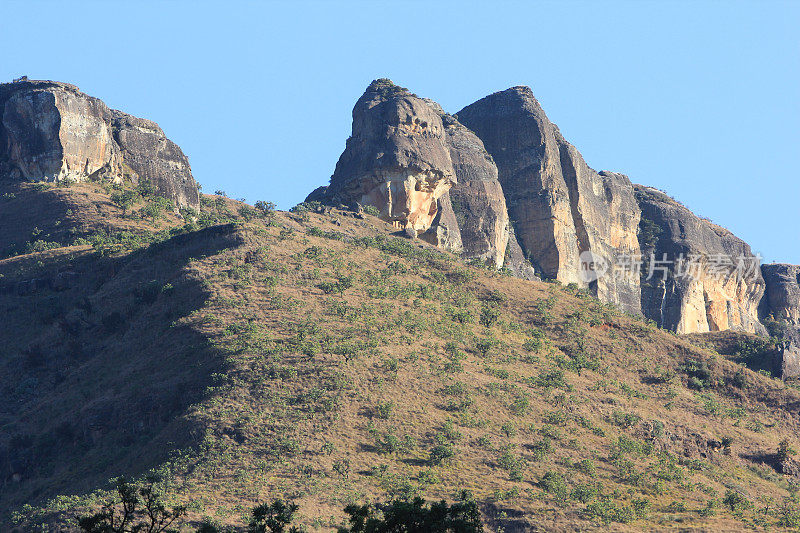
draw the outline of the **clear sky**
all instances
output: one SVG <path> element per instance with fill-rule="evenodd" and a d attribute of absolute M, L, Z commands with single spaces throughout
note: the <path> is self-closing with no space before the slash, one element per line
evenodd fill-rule
<path fill-rule="evenodd" d="M 51 2 L 4 0 L 0 13 L 0 81 L 22 76 L 71 82 L 115 108 L 157 121 L 190 158 L 194 173 L 206 193 L 221 189 L 236 198 L 272 200 L 285 210 L 303 199 L 315 187 L 327 183 L 349 134 L 352 106 L 372 79 L 385 76 L 454 112 L 487 94 L 516 85 L 530 85 L 549 116 L 595 169 L 623 172 L 636 182 L 662 188 L 699 214 L 731 229 L 768 260 L 800 264 L 800 181 L 800 2 L 757 1 L 661 2 L 441 2 L 385 1 L 189 2 Z"/>

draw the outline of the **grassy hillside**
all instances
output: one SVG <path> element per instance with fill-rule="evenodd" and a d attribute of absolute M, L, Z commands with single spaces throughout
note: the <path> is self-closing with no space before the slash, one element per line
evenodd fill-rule
<path fill-rule="evenodd" d="M 5 530 L 12 522 L 25 532 L 40 523 L 53 530 L 101 503 L 110 477 L 159 469 L 169 501 L 188 505 L 187 532 L 203 520 L 241 527 L 255 504 L 280 497 L 300 504 L 300 523 L 312 531 L 329 531 L 343 522 L 345 504 L 416 496 L 453 501 L 465 491 L 479 503 L 488 530 L 529 531 L 708 529 L 715 531 L 792 527 L 800 523 L 794 476 L 800 469 L 786 443 L 796 447 L 798 390 L 620 312 L 571 287 L 524 281 L 464 263 L 423 243 L 391 235 L 391 228 L 373 217 L 337 211 L 260 214 L 253 209 L 222 199 L 206 198 L 203 213 L 156 220 L 123 214 L 97 185 L 86 185 L 88 196 L 71 202 L 107 205 L 104 238 L 83 221 L 84 241 L 0 260 L 1 380 L 5 401 L 0 404 L 0 507 Z M 121 239 L 122 230 L 141 236 Z"/>

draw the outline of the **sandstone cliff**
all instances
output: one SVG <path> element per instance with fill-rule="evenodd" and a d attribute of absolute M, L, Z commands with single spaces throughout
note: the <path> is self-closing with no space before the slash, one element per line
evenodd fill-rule
<path fill-rule="evenodd" d="M 175 144 L 168 140 L 161 129 L 154 123 L 110 109 L 100 100 L 82 93 L 73 85 L 48 81 L 25 81 L 0 85 L 0 178 L 18 180 L 42 180 L 46 181 L 108 179 L 119 182 L 126 178 L 137 184 L 142 179 L 151 180 L 160 195 L 173 199 L 180 206 L 199 207 L 199 195 L 187 158 Z"/>
<path fill-rule="evenodd" d="M 761 269 L 766 285 L 766 289 L 762 303 L 762 315 L 766 320 L 771 318 L 785 324 L 784 341 L 781 346 L 782 354 L 782 377 L 792 377 L 800 375 L 800 266 L 785 264 L 765 264 Z"/>
<path fill-rule="evenodd" d="M 581 253 L 591 252 L 611 263 L 619 256 L 639 255 L 639 243 L 633 230 L 639 224 L 639 211 L 630 181 L 621 174 L 596 172 L 587 165 L 578 151 L 562 137 L 557 127 L 551 123 L 528 87 L 516 87 L 488 96 L 464 108 L 456 115 L 459 121 L 478 135 L 496 162 L 510 217 L 523 250 L 544 276 L 590 288 L 601 300 L 618 304 L 629 311 L 639 313 L 639 277 L 625 274 L 601 276 L 597 281 L 581 275 Z"/>
<path fill-rule="evenodd" d="M 661 327 L 681 333 L 694 333 L 732 329 L 764 334 L 764 327 L 758 322 L 758 309 L 765 286 L 759 267 L 758 259 L 751 251 L 750 247 L 727 230 L 695 215 L 685 207 L 656 189 L 636 185 L 636 195 L 642 214 L 640 234 L 642 250 L 645 256 L 654 255 L 655 261 L 649 262 L 642 271 L 642 308 L 645 315 Z"/>
<path fill-rule="evenodd" d="M 478 137 L 445 112 L 436 102 L 419 97 L 385 79 L 374 80 L 354 107 L 352 133 L 338 162 L 329 186 L 317 189 L 306 199 L 346 205 L 358 204 L 375 206 L 383 219 L 442 248 L 463 254 L 465 258 L 486 262 L 498 268 L 503 265 L 509 233 L 505 200 L 494 163 Z"/>
<path fill-rule="evenodd" d="M 449 151 L 446 145 L 444 128 L 439 112 L 426 101 L 387 80 L 374 80 L 354 106 L 352 133 L 337 164 L 329 186 L 323 190 L 316 191 L 309 197 L 345 204 L 357 203 L 376 207 L 383 218 L 406 230 L 409 234 L 418 235 L 430 228 L 438 212 L 438 201 L 450 188 L 456 180 Z"/>

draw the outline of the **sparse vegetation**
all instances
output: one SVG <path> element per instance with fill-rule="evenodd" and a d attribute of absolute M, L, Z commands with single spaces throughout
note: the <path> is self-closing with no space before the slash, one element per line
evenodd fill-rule
<path fill-rule="evenodd" d="M 104 199 L 108 224 L 79 230 L 80 202 L 60 223 L 25 232 L 18 254 L 0 264 L 0 284 L 17 288 L 38 279 L 24 298 L 7 291 L 0 298 L 8 324 L 0 340 L 7 355 L 0 366 L 11 408 L 1 412 L 0 457 L 4 471 L 0 507 L 14 511 L 0 518 L 24 531 L 96 515 L 117 491 L 103 481 L 118 474 L 143 475 L 151 467 L 170 472 L 157 490 L 165 511 L 186 507 L 177 522 L 203 524 L 206 532 L 266 524 L 266 516 L 292 510 L 284 526 L 323 531 L 355 527 L 344 507 L 367 509 L 364 524 L 423 496 L 475 514 L 498 528 L 554 516 L 585 530 L 602 530 L 614 522 L 657 529 L 677 515 L 691 527 L 793 527 L 799 513 L 774 462 L 793 463 L 790 429 L 800 392 L 598 302 L 577 287 L 513 279 L 482 267 L 467 265 L 421 242 L 387 236 L 387 230 L 319 205 L 302 205 L 287 215 L 268 203 L 250 208 L 226 197 L 206 198 L 195 213 L 164 207 L 156 218 L 139 214 L 156 196 L 156 190 L 136 191 L 134 204 L 124 207 L 94 185 L 78 184 L 60 192 Z M 79 476 L 60 469 L 78 457 L 97 468 Z M 78 274 L 56 292 L 54 275 L 74 270 Z M 256 501 L 266 501 L 260 520 L 248 511 Z M 473 494 L 462 501 L 457 494 L 467 487 Z M 425 512 L 445 507 L 422 503 Z M 278 498 L 284 510 L 269 509 Z M 90 406 L 76 414 L 73 405 Z"/>

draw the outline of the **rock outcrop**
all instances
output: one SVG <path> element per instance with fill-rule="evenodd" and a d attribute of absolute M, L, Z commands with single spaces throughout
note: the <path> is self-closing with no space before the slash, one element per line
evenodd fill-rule
<path fill-rule="evenodd" d="M 800 329 L 800 266 L 787 264 L 765 264 L 760 268 L 765 281 L 766 287 L 764 298 L 767 310 L 775 319 L 784 321 L 789 325 Z"/>
<path fill-rule="evenodd" d="M 354 107 L 352 133 L 337 164 L 329 186 L 313 193 L 308 198 L 347 205 L 356 203 L 377 208 L 382 218 L 416 236 L 430 228 L 438 212 L 438 201 L 456 181 L 440 113 L 425 100 L 394 84 L 390 80 L 380 79 L 372 82 Z"/>
<path fill-rule="evenodd" d="M 144 179 L 151 180 L 160 195 L 173 199 L 180 206 L 199 207 L 199 194 L 187 158 L 175 144 L 168 140 L 161 129 L 154 123 L 110 109 L 100 100 L 86 95 L 70 84 L 48 81 L 23 81 L 14 83 L 0 84 L 0 179 L 48 181 L 107 179 L 119 182 L 128 177 L 134 184 Z"/>
<path fill-rule="evenodd" d="M 759 318 L 767 307 L 792 324 L 800 342 L 800 288 L 797 267 L 774 265 L 764 271 L 768 278 L 766 303 L 761 303 L 765 287 L 758 260 L 748 245 L 723 228 L 704 220 L 656 189 L 632 184 L 627 176 L 614 172 L 593 170 L 550 121 L 528 87 L 515 87 L 487 96 L 451 116 L 437 104 L 383 79 L 372 82 L 353 110 L 353 130 L 328 186 L 317 189 L 307 199 L 331 204 L 370 205 L 378 209 L 382 218 L 437 246 L 529 279 L 541 275 L 588 289 L 603 302 L 614 303 L 630 313 L 646 315 L 661 327 L 684 334 L 731 330 L 762 334 L 767 333 Z"/>
<path fill-rule="evenodd" d="M 645 316 L 653 320 L 661 327 L 681 333 L 698 333 L 731 329 L 763 334 L 765 330 L 759 321 L 758 310 L 765 287 L 758 260 L 747 244 L 725 229 L 695 215 L 685 207 L 656 189 L 636 185 L 636 194 L 641 210 L 640 240 L 646 262 L 642 272 L 642 308 Z"/>
<path fill-rule="evenodd" d="M 443 248 L 499 267 L 503 264 L 509 234 L 505 199 L 497 177 L 497 168 L 478 137 L 431 100 L 421 98 L 385 79 L 374 80 L 354 107 L 352 133 L 338 162 L 329 186 L 317 189 L 306 199 L 332 204 L 375 206 L 382 218 L 411 234 Z"/>
<path fill-rule="evenodd" d="M 762 303 L 762 314 L 766 323 L 776 321 L 784 326 L 783 334 L 784 338 L 781 348 L 782 362 L 782 378 L 800 376 L 800 266 L 787 264 L 763 264 L 761 269 L 766 285 L 766 289 Z"/>
<path fill-rule="evenodd" d="M 510 216 L 523 251 L 544 276 L 588 288 L 604 301 L 616 303 L 630 312 L 638 313 L 640 308 L 638 276 L 623 272 L 610 272 L 596 279 L 582 274 L 582 254 L 589 252 L 610 263 L 615 262 L 618 256 L 635 256 L 639 254 L 639 245 L 634 230 L 639 222 L 639 211 L 630 181 L 621 174 L 596 172 L 587 165 L 578 151 L 562 137 L 557 127 L 551 123 L 528 87 L 516 87 L 488 96 L 462 109 L 456 116 L 459 121 L 478 135 L 497 165 Z"/>

